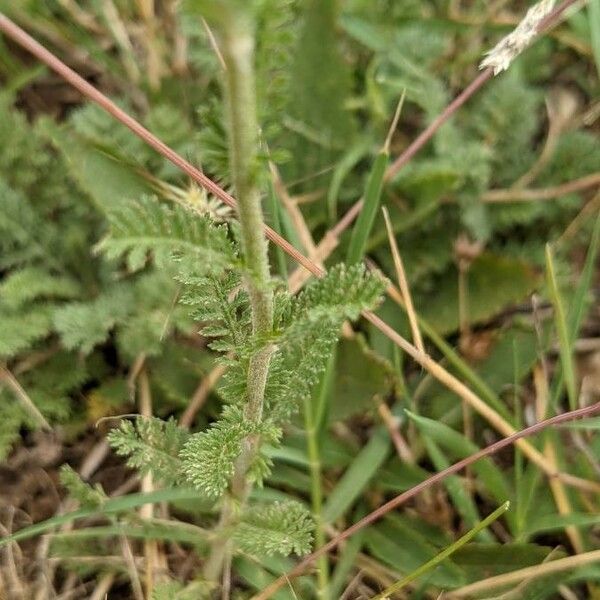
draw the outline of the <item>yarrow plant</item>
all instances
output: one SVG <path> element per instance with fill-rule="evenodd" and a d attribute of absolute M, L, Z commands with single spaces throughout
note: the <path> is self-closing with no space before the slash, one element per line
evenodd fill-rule
<path fill-rule="evenodd" d="M 210 347 L 221 354 L 227 370 L 220 392 L 228 403 L 220 419 L 203 432 L 189 435 L 173 423 L 139 417 L 135 423 L 125 422 L 108 436 L 111 444 L 120 455 L 128 456 L 128 464 L 165 482 L 192 485 L 205 497 L 218 503 L 221 513 L 203 573 L 209 581 L 218 580 L 226 559 L 234 550 L 264 554 L 304 554 L 310 550 L 313 526 L 309 511 L 299 502 L 251 503 L 252 486 L 261 486 L 272 464 L 262 451 L 265 444 L 278 445 L 284 424 L 290 419 L 321 377 L 345 319 L 356 319 L 362 311 L 376 306 L 385 286 L 380 278 L 366 272 L 362 265 L 336 267 L 293 297 L 270 275 L 261 202 L 263 195 L 261 171 L 267 166 L 259 159 L 259 132 L 254 71 L 254 2 L 222 0 L 216 4 L 192 3 L 206 17 L 216 33 L 218 48 L 225 62 L 223 76 L 231 178 L 238 204 L 239 226 L 214 223 L 208 215 L 201 216 L 182 205 L 167 207 L 151 196 L 112 210 L 110 235 L 99 245 L 110 258 L 126 257 L 131 271 L 143 266 L 150 251 L 158 264 L 174 269 L 183 288 L 182 302 L 191 307 L 194 319 L 205 324 L 202 334 L 211 339 Z"/>

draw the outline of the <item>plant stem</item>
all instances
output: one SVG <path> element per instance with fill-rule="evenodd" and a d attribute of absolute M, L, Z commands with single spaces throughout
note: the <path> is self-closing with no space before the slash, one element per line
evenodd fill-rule
<path fill-rule="evenodd" d="M 267 243 L 263 232 L 264 224 L 258 180 L 258 128 L 254 71 L 254 44 L 252 23 L 244 9 L 240 9 L 225 23 L 220 40 L 221 51 L 227 68 L 225 74 L 229 131 L 230 166 L 238 204 L 242 246 L 248 274 L 246 282 L 251 301 L 254 333 L 258 335 L 271 333 L 273 317 L 273 302 L 267 253 Z"/>
<path fill-rule="evenodd" d="M 229 140 L 230 167 L 236 194 L 242 247 L 246 270 L 244 280 L 251 304 L 253 334 L 259 347 L 250 358 L 248 367 L 245 418 L 254 423 L 260 423 L 262 419 L 265 387 L 274 346 L 267 342 L 273 328 L 273 298 L 268 259 L 268 248 L 265 236 L 259 181 L 258 155 L 259 147 L 254 68 L 254 28 L 249 9 L 240 5 L 232 8 L 218 24 L 219 45 L 226 67 L 224 73 Z M 260 444 L 259 436 L 253 435 L 244 440 L 241 453 L 236 463 L 229 496 L 225 498 L 219 527 L 220 533 L 213 545 L 203 572 L 208 579 L 214 580 L 218 578 L 230 549 L 229 533 L 241 506 L 246 501 L 251 489 L 247 474 Z"/>
<path fill-rule="evenodd" d="M 317 426 L 312 398 L 308 398 L 305 402 L 304 409 L 304 418 L 307 441 L 311 486 L 311 507 L 316 526 L 315 531 L 315 546 L 319 548 L 324 545 L 326 541 L 322 513 L 323 496 L 321 482 L 321 467 Z M 329 570 L 327 555 L 322 555 L 317 562 L 317 576 L 318 596 L 320 600 L 328 600 Z"/>

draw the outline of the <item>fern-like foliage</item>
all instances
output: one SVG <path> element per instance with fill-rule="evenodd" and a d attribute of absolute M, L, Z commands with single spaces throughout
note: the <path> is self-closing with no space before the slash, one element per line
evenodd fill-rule
<path fill-rule="evenodd" d="M 82 508 L 99 508 L 108 498 L 100 484 L 91 485 L 83 481 L 79 475 L 68 465 L 64 464 L 60 470 L 60 482 L 67 490 L 70 497 L 78 502 Z"/>
<path fill-rule="evenodd" d="M 52 308 L 43 305 L 27 310 L 10 310 L 0 305 L 0 357 L 8 357 L 16 355 L 30 348 L 35 343 L 47 337 L 52 332 Z"/>
<path fill-rule="evenodd" d="M 92 301 L 86 302 L 71 303 L 57 310 L 54 315 L 54 327 L 60 335 L 64 348 L 81 350 L 85 354 L 89 353 L 95 346 L 105 341 L 114 325 L 125 320 L 135 307 L 133 291 L 130 285 L 121 285 L 105 292 Z"/>
<path fill-rule="evenodd" d="M 215 498 L 219 497 L 227 488 L 235 470 L 235 463 L 242 450 L 242 443 L 249 436 L 257 436 L 265 443 L 277 443 L 282 432 L 269 421 L 254 423 L 245 419 L 241 407 L 227 406 L 224 411 L 222 417 L 206 431 L 193 435 L 184 446 L 180 454 L 183 461 L 182 469 L 187 481 L 209 496 Z M 260 485 L 270 469 L 270 460 L 258 452 L 248 471 L 249 479 Z"/>
<path fill-rule="evenodd" d="M 250 320 L 249 306 L 247 293 L 243 290 L 239 274 L 234 271 L 230 271 L 220 275 L 211 275 L 203 277 L 189 277 L 182 279 L 185 284 L 185 289 L 182 295 L 181 302 L 192 307 L 191 317 L 204 324 L 202 331 L 203 335 L 214 339 L 209 346 L 216 351 L 240 353 L 241 349 L 247 345 L 249 336 Z"/>
<path fill-rule="evenodd" d="M 302 504 L 292 501 L 286 502 L 277 502 L 267 505 L 258 505 L 245 510 L 234 534 L 234 539 L 240 549 L 249 553 L 265 556 L 281 555 L 286 556 L 292 554 L 302 555 L 310 552 L 313 538 L 314 523 L 309 512 Z"/>
<path fill-rule="evenodd" d="M 223 225 L 216 225 L 206 216 L 201 216 L 179 205 L 168 206 L 159 202 L 156 197 L 144 197 L 136 201 L 127 202 L 117 208 L 111 210 L 108 216 L 111 227 L 110 236 L 99 245 L 109 258 L 118 258 L 126 254 L 129 269 L 133 271 L 138 270 L 145 265 L 148 252 L 152 251 L 157 264 L 164 264 L 174 258 L 191 257 L 210 273 L 234 265 L 236 261 L 236 252 L 235 247 L 228 237 L 227 228 Z"/>
<path fill-rule="evenodd" d="M 179 455 L 189 435 L 185 430 L 179 427 L 174 419 L 164 421 L 156 418 L 138 417 L 134 422 L 123 420 L 119 426 L 111 431 L 108 436 L 109 443 L 119 456 L 128 456 L 127 462 L 128 466 L 137 469 L 142 473 L 151 473 L 156 478 L 169 485 L 173 485 L 181 481 L 181 463 Z"/>
<path fill-rule="evenodd" d="M 31 205 L 23 195 L 8 185 L 6 181 L 0 178 L 0 267 L 6 268 L 22 263 L 26 260 L 43 256 L 43 247 L 39 240 L 48 238 L 48 227 L 41 221 Z"/>
<path fill-rule="evenodd" d="M 380 278 L 366 272 L 361 264 L 348 267 L 341 265 L 332 268 L 324 278 L 313 282 L 296 298 L 280 297 L 279 315 L 281 332 L 277 342 L 277 351 L 273 358 L 267 386 L 266 397 L 270 413 L 275 420 L 286 418 L 297 409 L 298 404 L 308 395 L 324 370 L 333 347 L 338 339 L 342 323 L 347 319 L 356 319 L 362 310 L 373 308 L 378 302 L 384 289 L 384 283 Z"/>
<path fill-rule="evenodd" d="M 3 304 L 10 308 L 18 308 L 29 302 L 41 298 L 61 298 L 68 299 L 78 297 L 81 293 L 81 288 L 73 278 L 52 273 L 39 267 L 29 266 L 13 272 L 4 278 L 0 287 L 0 294 Z"/>

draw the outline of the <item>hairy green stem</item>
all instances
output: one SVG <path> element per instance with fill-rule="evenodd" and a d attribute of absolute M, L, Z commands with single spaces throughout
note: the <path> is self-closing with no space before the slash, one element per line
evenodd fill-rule
<path fill-rule="evenodd" d="M 271 333 L 273 318 L 273 299 L 267 254 L 268 248 L 264 232 L 264 222 L 261 205 L 260 189 L 258 183 L 259 170 L 258 159 L 258 128 L 254 71 L 254 42 L 252 21 L 240 8 L 224 27 L 220 40 L 220 46 L 226 66 L 225 74 L 229 133 L 230 166 L 237 199 L 243 251 L 247 270 L 246 281 L 252 304 L 252 317 L 254 333 L 259 335 Z"/>
<path fill-rule="evenodd" d="M 261 203 L 258 156 L 259 146 L 254 67 L 254 28 L 249 9 L 241 4 L 232 8 L 218 25 L 219 45 L 226 66 L 224 75 L 229 138 L 230 167 L 238 204 L 241 241 L 246 271 L 244 280 L 251 304 L 253 334 L 259 342 L 259 347 L 249 361 L 246 398 L 244 413 L 246 419 L 258 424 L 262 420 L 265 387 L 274 346 L 266 342 L 273 330 L 273 297 L 268 258 L 268 246 L 264 233 L 264 222 Z M 214 581 L 218 578 L 230 548 L 229 533 L 237 517 L 240 506 L 244 504 L 251 490 L 247 474 L 261 442 L 255 434 L 244 440 L 231 483 L 231 493 L 225 499 L 217 536 L 204 569 L 204 576 Z"/>

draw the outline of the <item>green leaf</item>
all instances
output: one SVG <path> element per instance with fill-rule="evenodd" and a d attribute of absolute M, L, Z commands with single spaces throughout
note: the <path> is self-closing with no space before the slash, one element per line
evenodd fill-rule
<path fill-rule="evenodd" d="M 444 456 L 453 460 L 463 459 L 480 450 L 478 446 L 463 435 L 438 420 L 431 419 L 406 411 L 408 415 L 415 423 L 426 440 L 430 440 L 441 446 L 444 450 Z M 492 495 L 496 501 L 503 502 L 513 494 L 501 469 L 497 467 L 490 458 L 484 458 L 473 464 L 472 468 L 482 482 L 484 489 Z"/>
<path fill-rule="evenodd" d="M 276 326 L 280 333 L 275 341 L 277 350 L 273 356 L 265 395 L 269 412 L 276 420 L 288 418 L 303 400 L 309 397 L 327 366 L 333 348 L 338 339 L 343 322 L 347 319 L 356 319 L 363 310 L 373 308 L 379 301 L 384 285 L 379 278 L 366 272 L 364 266 L 359 264 L 349 267 L 339 265 L 334 267 L 321 279 L 311 282 L 295 299 L 281 294 L 277 299 L 277 311 L 279 315 Z M 239 384 L 246 380 L 242 377 Z"/>
<path fill-rule="evenodd" d="M 109 258 L 118 258 L 125 254 L 129 257 L 129 266 L 132 271 L 143 267 L 147 251 L 153 251 L 155 259 L 160 264 L 183 255 L 193 258 L 194 264 L 200 264 L 205 272 L 217 272 L 237 263 L 235 247 L 228 237 L 227 227 L 223 225 L 215 225 L 207 215 L 200 215 L 177 204 L 169 206 L 160 202 L 154 197 L 145 196 L 136 201 L 130 201 L 109 209 L 108 218 L 111 226 L 110 236 L 99 245 Z"/>
<path fill-rule="evenodd" d="M 69 350 L 77 349 L 88 355 L 96 345 L 105 342 L 114 326 L 125 321 L 135 307 L 133 292 L 129 286 L 121 285 L 109 289 L 100 294 L 96 299 L 89 302 L 73 302 L 59 308 L 54 312 L 53 322 L 55 329 L 59 334 L 64 347 Z"/>
<path fill-rule="evenodd" d="M 474 528 L 479 519 L 479 514 L 475 503 L 468 491 L 465 485 L 458 476 L 450 476 L 443 481 L 448 493 L 457 512 L 463 519 L 468 528 Z M 437 471 L 441 471 L 449 467 L 450 463 L 433 440 L 429 438 L 425 438 L 425 445 L 429 455 Z M 493 537 L 488 531 L 481 531 L 478 535 L 479 541 L 492 541 Z"/>
<path fill-rule="evenodd" d="M 569 303 L 568 319 L 570 338 L 573 341 L 577 339 L 583 318 L 589 303 L 588 297 L 593 277 L 597 254 L 600 247 L 600 214 L 596 219 L 586 257 L 586 260 L 582 271 L 579 283 L 576 289 L 573 301 Z"/>
<path fill-rule="evenodd" d="M 239 556 L 234 558 L 233 563 L 236 572 L 247 585 L 257 592 L 262 591 L 279 576 L 287 572 L 293 567 L 293 563 L 289 559 L 285 559 L 277 557 L 268 557 L 265 561 L 260 561 L 260 557 L 249 557 Z M 271 597 L 275 600 L 297 600 L 300 598 L 311 597 L 314 592 L 314 585 L 312 585 L 312 579 L 306 577 L 304 578 L 294 579 L 290 584 L 277 592 Z M 300 587 L 300 596 L 294 591 Z"/>
<path fill-rule="evenodd" d="M 410 573 L 435 557 L 441 549 L 448 544 L 448 539 L 440 540 L 441 545 L 432 543 L 429 531 L 420 531 L 414 518 L 398 517 L 386 518 L 382 522 L 367 530 L 365 537 L 366 545 L 373 556 L 399 573 Z M 462 570 L 455 564 L 453 559 L 449 559 L 443 563 L 430 575 L 429 583 L 435 586 L 453 589 L 466 583 L 466 577 Z"/>
<path fill-rule="evenodd" d="M 510 305 L 521 301 L 539 286 L 540 279 L 536 272 L 527 264 L 513 259 L 485 253 L 473 262 L 468 274 L 469 318 L 470 323 L 474 324 L 487 320 Z M 417 311 L 437 332 L 443 334 L 455 331 L 459 327 L 458 306 L 458 274 L 454 268 L 443 276 L 436 286 L 436 294 L 420 301 L 416 301 Z"/>
<path fill-rule="evenodd" d="M 148 493 L 133 494 L 108 500 L 101 506 L 96 508 L 83 508 L 72 512 L 57 516 L 25 528 L 0 539 L 0 547 L 12 542 L 32 537 L 49 531 L 61 525 L 83 518 L 99 515 L 115 514 L 128 511 L 146 504 L 152 504 L 164 502 L 172 502 L 184 500 L 197 500 L 199 496 L 198 490 L 186 488 L 172 488 Z"/>
<path fill-rule="evenodd" d="M 384 427 L 380 427 L 374 432 L 369 441 L 361 450 L 332 491 L 328 495 L 327 500 L 324 506 L 322 516 L 325 522 L 333 523 L 347 511 L 363 492 L 365 488 L 381 467 L 388 455 L 390 447 L 389 433 Z"/>
<path fill-rule="evenodd" d="M 525 525 L 524 533 L 527 537 L 555 531 L 561 530 L 567 527 L 581 527 L 590 528 L 600 523 L 600 516 L 596 514 L 572 513 L 563 515 L 557 514 L 552 514 L 539 516 L 534 513 Z"/>
<path fill-rule="evenodd" d="M 328 408 L 329 422 L 343 420 L 362 411 L 372 409 L 374 405 L 374 396 L 385 398 L 393 389 L 396 380 L 396 376 L 391 365 L 371 350 L 359 334 L 350 339 L 341 339 L 338 345 L 335 364 Z"/>
<path fill-rule="evenodd" d="M 208 430 L 191 436 L 179 453 L 183 462 L 182 471 L 187 481 L 212 498 L 218 498 L 226 489 L 235 471 L 235 462 L 242 450 L 242 441 L 250 435 L 261 436 L 263 443 L 273 443 L 278 441 L 281 434 L 280 430 L 267 421 L 255 423 L 244 418 L 243 409 L 227 405 L 220 420 L 214 422 Z M 258 453 L 248 471 L 248 478 L 260 485 L 263 479 L 270 471 L 270 462 L 262 453 Z"/>
<path fill-rule="evenodd" d="M 327 195 L 327 205 L 330 224 L 334 224 L 337 216 L 337 209 L 341 187 L 344 180 L 358 162 L 367 153 L 369 145 L 369 141 L 366 137 L 360 139 L 353 145 L 349 149 L 338 162 L 334 170 L 328 190 Z"/>
<path fill-rule="evenodd" d="M 368 177 L 362 208 L 358 218 L 353 228 L 347 255 L 347 260 L 348 264 L 353 264 L 363 260 L 366 250 L 367 242 L 377 215 L 380 205 L 385 173 L 387 167 L 389 156 L 388 152 L 384 150 L 379 153 L 374 162 Z"/>
<path fill-rule="evenodd" d="M 478 581 L 486 578 L 542 563 L 546 560 L 553 550 L 551 548 L 535 544 L 512 543 L 502 544 L 490 544 L 472 543 L 462 548 L 454 554 L 453 559 L 466 574 L 469 583 Z"/>
<path fill-rule="evenodd" d="M 310 552 L 313 536 L 314 525 L 310 513 L 302 504 L 292 501 L 287 502 L 276 502 L 268 505 L 251 507 L 245 510 L 234 532 L 234 539 L 241 549 L 252 554 L 271 556 L 277 554 L 287 556 L 293 553 L 300 555 Z"/>
<path fill-rule="evenodd" d="M 466 544 L 478 534 L 495 521 L 509 508 L 509 502 L 506 502 L 455 542 L 449 546 L 429 561 L 402 579 L 386 589 L 385 591 L 375 597 L 373 600 L 382 600 L 389 595 L 398 591 L 405 587 L 411 582 L 421 577 L 426 573 L 434 568 Z"/>
<path fill-rule="evenodd" d="M 593 431 L 600 430 L 600 417 L 594 417 L 571 422 L 561 425 L 562 428 L 575 429 L 591 430 Z"/>
<path fill-rule="evenodd" d="M 134 168 L 102 150 L 70 133 L 48 120 L 44 120 L 42 129 L 56 147 L 64 155 L 67 164 L 71 169 L 71 174 L 74 180 L 78 182 L 83 190 L 88 193 L 97 207 L 104 212 L 110 211 L 130 202 L 132 198 L 137 198 L 152 191 L 149 182 Z"/>
<path fill-rule="evenodd" d="M 578 401 L 575 372 L 573 361 L 573 354 L 571 344 L 571 339 L 568 329 L 564 306 L 564 302 L 558 287 L 552 253 L 549 243 L 546 246 L 546 271 L 549 294 L 554 308 L 554 317 L 556 329 L 558 333 L 559 347 L 559 351 L 563 375 L 565 379 L 570 409 L 575 410 L 578 406 Z"/>
<path fill-rule="evenodd" d="M 61 539 L 67 542 L 71 540 L 90 539 L 124 536 L 135 539 L 162 540 L 187 544 L 199 547 L 205 547 L 211 533 L 199 527 L 172 519 L 166 521 L 157 519 L 140 519 L 140 523 L 120 523 L 115 525 L 90 527 L 54 534 L 53 539 Z"/>
<path fill-rule="evenodd" d="M 214 591 L 216 584 L 205 580 L 193 581 L 184 586 L 184 585 L 176 581 L 162 581 L 156 582 L 152 592 L 151 600 L 196 600 L 209 597 Z"/>
<path fill-rule="evenodd" d="M 60 479 L 61 483 L 68 491 L 70 496 L 74 499 L 78 501 L 83 508 L 95 509 L 102 506 L 106 502 L 108 498 L 101 486 L 97 484 L 93 486 L 83 481 L 79 475 L 68 465 L 62 465 L 60 472 Z"/>
<path fill-rule="evenodd" d="M 0 287 L 0 297 L 5 305 L 12 309 L 19 308 L 24 304 L 40 298 L 61 298 L 68 299 L 76 297 L 81 293 L 81 288 L 75 280 L 69 277 L 53 274 L 41 268 L 31 266 L 12 272 L 4 278 Z"/>
<path fill-rule="evenodd" d="M 600 0 L 589 0 L 588 9 L 587 8 L 590 27 L 592 46 L 598 75 L 600 78 Z"/>
<path fill-rule="evenodd" d="M 0 310 L 0 357 L 12 357 L 30 348 L 32 344 L 48 336 L 52 330 L 52 306 L 36 306 L 29 310 L 16 312 Z"/>
<path fill-rule="evenodd" d="M 351 77 L 339 45 L 336 22 L 339 10 L 336 0 L 309 0 L 301 5 L 300 29 L 293 52 L 294 61 L 290 68 L 292 74 L 288 110 L 292 118 L 288 122 L 288 129 L 293 128 L 293 133 L 287 132 L 288 147 L 294 156 L 289 168 L 292 179 L 315 174 L 332 163 L 341 149 L 351 140 L 355 127 L 353 116 L 345 107 L 344 103 L 351 93 Z M 323 176 L 310 179 L 313 186 L 323 185 Z"/>
<path fill-rule="evenodd" d="M 181 462 L 179 454 L 189 436 L 188 432 L 178 426 L 175 420 L 171 417 L 167 422 L 153 417 L 145 417 L 139 416 L 134 423 L 124 419 L 118 428 L 113 429 L 108 435 L 108 442 L 119 456 L 128 456 L 127 465 L 138 470 L 143 474 L 150 473 L 157 479 L 171 485 L 178 483 L 181 479 Z"/>

